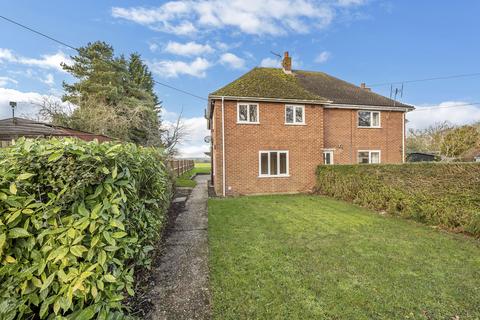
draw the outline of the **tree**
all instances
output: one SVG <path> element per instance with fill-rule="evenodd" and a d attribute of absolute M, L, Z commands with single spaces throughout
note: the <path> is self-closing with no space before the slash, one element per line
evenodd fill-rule
<path fill-rule="evenodd" d="M 467 125 L 460 127 L 456 128 L 448 132 L 448 133 L 444 138 L 441 146 L 441 150 L 442 154 L 449 158 L 457 158 L 462 156 L 466 152 L 475 147 L 480 146 L 480 133 L 476 127 Z"/>
<path fill-rule="evenodd" d="M 158 98 L 154 92 L 154 81 L 152 75 L 138 54 L 132 54 L 128 60 L 123 56 L 115 57 L 113 48 L 104 42 L 89 43 L 86 47 L 79 48 L 78 55 L 72 57 L 73 65 L 61 64 L 64 69 L 78 80 L 72 84 L 64 83 L 65 94 L 62 99 L 77 106 L 67 121 L 72 128 L 108 135 L 125 141 L 129 141 L 144 145 L 158 145 L 162 142 L 159 136 L 160 126 L 159 111 L 161 107 L 158 103 Z M 51 114 L 52 119 L 59 118 L 59 114 Z"/>
<path fill-rule="evenodd" d="M 182 118 L 183 110 L 182 110 L 176 121 L 173 123 L 165 123 L 161 129 L 161 135 L 160 133 L 162 143 L 168 156 L 172 157 L 178 154 L 177 145 L 183 140 L 184 140 L 188 133 Z"/>
<path fill-rule="evenodd" d="M 418 129 L 416 130 L 410 129 L 406 140 L 406 147 L 409 152 L 440 152 L 442 143 L 445 136 L 448 132 L 454 128 L 454 126 L 448 122 L 444 121 L 435 123 L 424 129 Z"/>

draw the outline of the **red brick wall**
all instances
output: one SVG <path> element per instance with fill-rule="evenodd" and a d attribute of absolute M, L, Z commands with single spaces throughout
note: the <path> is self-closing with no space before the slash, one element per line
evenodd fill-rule
<path fill-rule="evenodd" d="M 330 148 L 334 149 L 334 164 L 346 164 L 357 163 L 357 154 L 358 150 L 381 150 L 381 163 L 402 163 L 402 130 L 403 112 L 393 111 L 381 111 L 381 128 L 358 128 L 357 124 L 358 122 L 357 114 L 358 110 L 344 109 L 332 109 L 326 108 L 324 111 L 324 126 L 325 148 Z"/>
<path fill-rule="evenodd" d="M 285 103 L 259 102 L 259 124 L 237 124 L 237 101 L 225 101 L 225 129 L 226 195 L 272 193 L 309 192 L 315 185 L 315 171 L 317 166 L 323 162 L 323 148 L 334 148 L 334 162 L 340 164 L 357 163 L 357 150 L 366 149 L 381 150 L 381 162 L 397 163 L 401 162 L 402 133 L 402 112 L 381 111 L 381 129 L 367 129 L 357 128 L 357 110 L 328 109 L 317 106 L 305 105 L 305 125 L 285 125 Z M 259 150 L 289 150 L 289 177 L 259 177 Z M 215 101 L 213 116 L 212 131 L 214 184 L 216 193 L 221 196 L 223 191 L 222 178 L 222 132 L 221 101 Z"/>

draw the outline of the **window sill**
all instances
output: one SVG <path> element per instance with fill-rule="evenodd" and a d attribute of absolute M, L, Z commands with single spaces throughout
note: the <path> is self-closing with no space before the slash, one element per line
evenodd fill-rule
<path fill-rule="evenodd" d="M 382 129 L 382 127 L 380 126 L 373 126 L 369 127 L 363 126 L 357 126 L 358 129 Z"/>
<path fill-rule="evenodd" d="M 248 125 L 258 125 L 261 123 L 259 122 L 238 122 L 237 120 L 237 124 Z"/>
<path fill-rule="evenodd" d="M 258 178 L 286 178 L 290 177 L 290 175 L 259 175 Z"/>
<path fill-rule="evenodd" d="M 292 126 L 306 126 L 306 123 L 285 123 L 285 125 Z"/>

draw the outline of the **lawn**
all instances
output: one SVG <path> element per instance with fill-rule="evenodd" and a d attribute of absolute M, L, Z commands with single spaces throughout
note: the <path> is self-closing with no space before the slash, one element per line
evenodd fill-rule
<path fill-rule="evenodd" d="M 192 187 L 192 188 L 196 186 L 196 182 L 190 178 L 195 174 L 206 174 L 210 173 L 211 168 L 211 164 L 209 163 L 195 163 L 194 167 L 193 169 L 186 172 L 177 178 L 175 183 L 177 187 Z"/>
<path fill-rule="evenodd" d="M 210 272 L 214 319 L 451 319 L 457 315 L 462 319 L 480 319 L 480 241 L 460 235 L 449 234 L 406 220 L 381 215 L 340 201 L 318 196 L 297 195 L 245 197 L 209 200 L 209 220 Z"/>

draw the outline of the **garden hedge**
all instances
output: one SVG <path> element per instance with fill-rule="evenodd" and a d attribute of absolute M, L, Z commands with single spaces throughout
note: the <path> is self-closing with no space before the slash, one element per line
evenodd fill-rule
<path fill-rule="evenodd" d="M 317 189 L 319 193 L 355 203 L 364 207 L 397 215 L 458 232 L 465 232 L 480 237 L 480 164 L 474 163 L 410 163 L 412 164 L 388 165 L 349 165 L 319 166 L 317 170 Z"/>
<path fill-rule="evenodd" d="M 133 285 L 134 267 L 146 266 L 150 263 L 149 254 L 160 234 L 171 197 L 172 182 L 160 152 L 152 148 L 144 148 L 129 144 L 86 142 L 73 139 L 29 140 L 20 139 L 14 146 L 0 150 L 0 319 L 46 318 L 51 319 L 90 319 L 95 316 L 101 319 L 123 319 L 122 302 L 127 294 L 133 295 Z"/>

